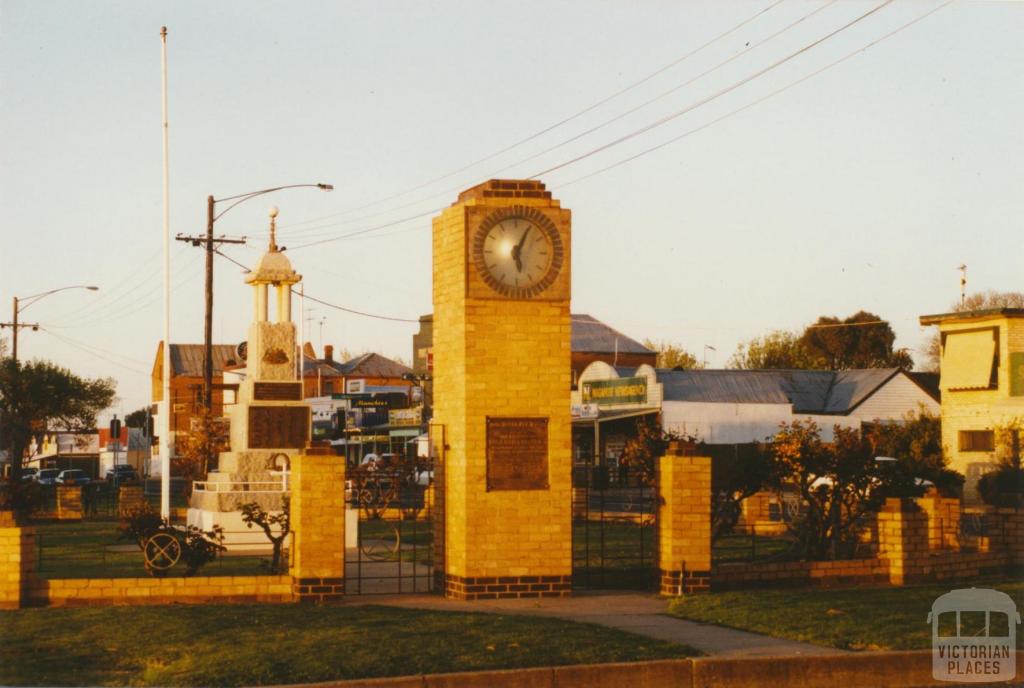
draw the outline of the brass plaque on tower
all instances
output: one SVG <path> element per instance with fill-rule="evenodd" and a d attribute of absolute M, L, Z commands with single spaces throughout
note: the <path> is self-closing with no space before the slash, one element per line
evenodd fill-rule
<path fill-rule="evenodd" d="M 548 469 L 548 418 L 501 417 L 488 417 L 486 454 L 487 464 L 487 490 L 545 490 L 549 488 Z"/>
<path fill-rule="evenodd" d="M 279 401 L 302 401 L 302 390 L 301 383 L 283 382 L 254 382 L 254 400 Z"/>
<path fill-rule="evenodd" d="M 253 406 L 249 408 L 249 449 L 270 449 L 285 448 L 300 449 L 306 447 L 311 429 L 311 408 L 302 406 L 282 407 Z"/>

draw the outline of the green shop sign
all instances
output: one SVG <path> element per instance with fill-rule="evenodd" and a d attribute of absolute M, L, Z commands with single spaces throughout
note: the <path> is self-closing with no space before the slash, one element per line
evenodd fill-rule
<path fill-rule="evenodd" d="M 647 380 L 644 376 L 614 379 L 587 381 L 582 383 L 582 403 L 596 403 L 602 406 L 625 404 L 642 404 L 647 402 Z"/>

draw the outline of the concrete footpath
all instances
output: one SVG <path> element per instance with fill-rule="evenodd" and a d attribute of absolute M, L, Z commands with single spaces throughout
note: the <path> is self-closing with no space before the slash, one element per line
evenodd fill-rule
<path fill-rule="evenodd" d="M 688 645 L 710 656 L 721 657 L 765 657 L 835 655 L 843 651 L 800 642 L 788 640 L 667 616 L 668 600 L 654 596 L 631 593 L 602 592 L 598 593 L 577 593 L 567 598 L 459 601 L 431 595 L 346 596 L 345 605 L 379 605 L 443 611 L 461 611 L 542 616 L 601 625 L 661 640 Z"/>

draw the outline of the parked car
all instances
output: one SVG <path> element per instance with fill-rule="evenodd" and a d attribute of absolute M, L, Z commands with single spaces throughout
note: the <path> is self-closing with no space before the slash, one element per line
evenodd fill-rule
<path fill-rule="evenodd" d="M 88 484 L 91 481 L 89 475 L 84 471 L 80 469 L 67 469 L 60 472 L 56 479 L 56 484 L 63 485 L 79 486 Z"/>
<path fill-rule="evenodd" d="M 36 476 L 35 481 L 41 485 L 55 485 L 57 477 L 60 475 L 61 471 L 58 469 L 41 469 Z"/>
<path fill-rule="evenodd" d="M 39 469 L 35 467 L 23 467 L 22 472 L 21 481 L 32 481 L 36 480 L 38 475 Z"/>
<path fill-rule="evenodd" d="M 109 469 L 105 473 L 105 479 L 118 485 L 127 482 L 138 481 L 139 477 L 134 467 L 127 464 L 118 464 Z"/>

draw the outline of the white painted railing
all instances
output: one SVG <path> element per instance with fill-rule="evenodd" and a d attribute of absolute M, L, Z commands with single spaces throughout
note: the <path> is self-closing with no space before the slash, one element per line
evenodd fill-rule
<path fill-rule="evenodd" d="M 282 481 L 236 482 L 196 481 L 193 487 L 193 492 L 199 492 L 223 494 L 238 493 L 279 493 L 287 491 L 287 485 Z"/>

